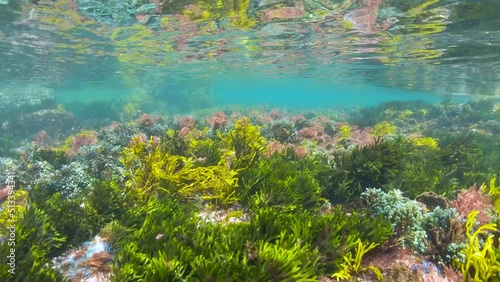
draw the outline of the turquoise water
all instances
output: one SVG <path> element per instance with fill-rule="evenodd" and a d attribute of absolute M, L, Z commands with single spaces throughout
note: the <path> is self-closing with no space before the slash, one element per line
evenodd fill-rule
<path fill-rule="evenodd" d="M 213 87 L 215 101 L 218 104 L 248 105 L 257 106 L 261 104 L 267 104 L 273 107 L 278 107 L 283 106 L 298 109 L 313 109 L 317 108 L 324 109 L 345 108 L 366 107 L 375 106 L 383 102 L 398 100 L 402 101 L 409 100 L 416 100 L 421 99 L 433 103 L 443 99 L 432 93 L 420 91 L 410 91 L 401 89 L 369 85 L 369 84 L 354 84 L 318 81 L 313 79 L 302 78 L 294 79 L 289 79 L 253 78 L 251 77 L 246 79 L 238 79 L 217 81 Z"/>
<path fill-rule="evenodd" d="M 202 89 L 207 92 L 210 97 L 206 103 L 196 104 L 200 108 L 245 106 L 252 107 L 266 106 L 289 108 L 302 110 L 315 109 L 354 108 L 375 106 L 383 102 L 398 100 L 402 101 L 409 100 L 423 100 L 433 103 L 441 101 L 442 97 L 431 92 L 415 91 L 364 84 L 330 83 L 309 78 L 285 78 L 281 79 L 265 78 L 255 77 L 226 79 L 221 78 L 203 85 Z M 55 92 L 58 101 L 65 103 L 80 101 L 87 103 L 120 99 L 124 101 L 131 96 L 134 90 L 124 87 L 101 85 L 96 86 L 91 84 L 86 86 L 61 88 Z M 156 102 L 176 101 L 175 95 L 162 99 L 160 94 Z M 186 113 L 179 109 L 179 113 Z"/>

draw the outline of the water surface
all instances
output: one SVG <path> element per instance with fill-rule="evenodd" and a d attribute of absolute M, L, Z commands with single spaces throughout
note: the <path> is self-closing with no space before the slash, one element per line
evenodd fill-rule
<path fill-rule="evenodd" d="M 105 1 L 73 0 L 24 2 L 11 0 L 0 6 L 0 80 L 2 84 L 32 83 L 52 87 L 61 101 L 91 101 L 126 97 L 140 88 L 159 100 L 171 100 L 199 90 L 204 92 L 217 104 L 251 103 L 315 106 L 347 106 L 363 104 L 369 105 L 390 99 L 405 99 L 415 96 L 435 101 L 434 95 L 494 96 L 499 94 L 500 23 L 495 12 L 500 10 L 500 1 L 394 1 L 371 0 L 355 1 L 237 1 L 233 2 L 201 1 Z"/>

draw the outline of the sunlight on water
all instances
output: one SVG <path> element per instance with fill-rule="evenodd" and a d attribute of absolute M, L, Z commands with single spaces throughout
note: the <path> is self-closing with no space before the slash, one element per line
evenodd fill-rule
<path fill-rule="evenodd" d="M 494 11 L 500 9 L 499 1 L 402 1 L 365 0 L 361 1 L 297 1 L 293 4 L 277 1 L 240 1 L 234 6 L 225 3 L 210 6 L 208 1 L 143 2 L 112 1 L 105 5 L 91 0 L 40 1 L 37 5 L 13 1 L 8 5 L 1 5 L 0 45 L 2 66 L 0 76 L 4 84 L 27 79 L 42 84 L 58 87 L 62 84 L 102 83 L 113 79 L 131 87 L 144 87 L 152 77 L 165 85 L 181 77 L 186 81 L 206 79 L 216 82 L 220 77 L 249 75 L 264 76 L 313 77 L 342 83 L 365 83 L 440 94 L 481 95 L 498 95 L 499 81 L 498 77 L 500 49 L 498 20 Z"/>

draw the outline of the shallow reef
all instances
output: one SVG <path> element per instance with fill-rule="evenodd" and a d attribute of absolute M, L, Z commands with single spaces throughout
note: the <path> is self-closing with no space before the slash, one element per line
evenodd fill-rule
<path fill-rule="evenodd" d="M 472 102 L 460 105 L 444 102 L 434 105 L 416 101 L 383 104 L 378 107 L 353 111 L 327 110 L 302 112 L 293 110 L 244 109 L 206 110 L 182 116 L 142 115 L 74 132 L 75 125 L 63 135 L 37 124 L 37 129 L 20 132 L 17 141 L 3 144 L 0 169 L 10 173 L 1 176 L 0 197 L 0 281 L 378 281 L 500 281 L 499 221 L 500 205 L 500 139 L 497 135 L 500 113 L 490 101 Z M 15 275 L 9 265 L 13 247 L 15 251 Z M 61 107 L 53 113 L 72 115 Z"/>

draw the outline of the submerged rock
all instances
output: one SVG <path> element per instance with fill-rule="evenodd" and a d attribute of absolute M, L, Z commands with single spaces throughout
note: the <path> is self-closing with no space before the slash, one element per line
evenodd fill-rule
<path fill-rule="evenodd" d="M 2 123 L 6 121 L 11 120 L 22 114 L 41 110 L 47 108 L 55 108 L 56 104 L 52 90 L 47 88 L 41 87 L 35 85 L 31 85 L 26 87 L 20 88 L 8 87 L 0 89 L 0 100 L 2 101 L 0 104 L 0 120 Z"/>
<path fill-rule="evenodd" d="M 49 109 L 23 114 L 17 118 L 4 124 L 5 129 L 9 130 L 16 136 L 22 136 L 26 137 L 33 136 L 41 131 L 45 131 L 48 136 L 55 138 L 62 138 L 70 134 L 78 132 L 81 130 L 81 122 L 71 113 L 66 111 Z"/>
<path fill-rule="evenodd" d="M 110 247 L 106 241 L 98 235 L 92 241 L 84 243 L 80 248 L 68 251 L 62 257 L 57 257 L 52 260 L 53 268 L 62 273 L 68 280 L 77 281 L 72 279 L 78 279 L 78 281 L 109 281 L 110 271 L 108 264 L 112 259 L 112 256 L 110 252 Z"/>

